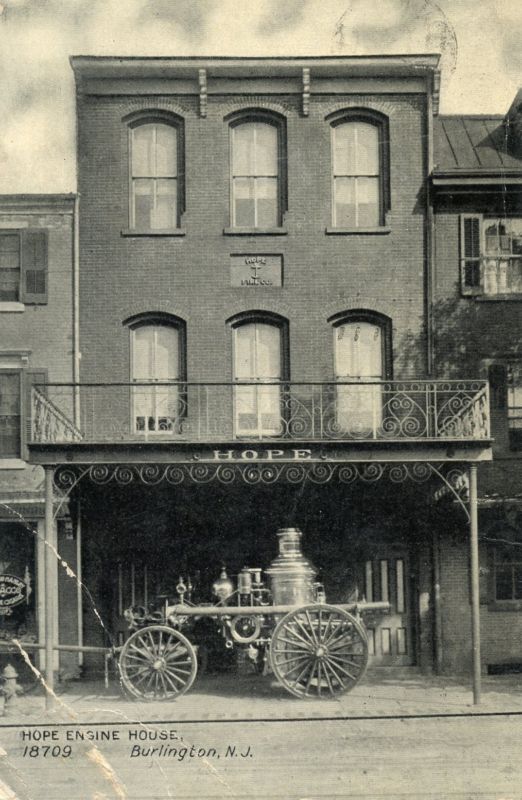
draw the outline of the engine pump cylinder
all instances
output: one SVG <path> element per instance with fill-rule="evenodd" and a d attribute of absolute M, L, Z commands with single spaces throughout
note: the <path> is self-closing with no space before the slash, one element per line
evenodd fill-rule
<path fill-rule="evenodd" d="M 301 531 L 296 528 L 282 528 L 277 533 L 279 544 L 279 554 L 272 562 L 266 572 L 269 578 L 271 591 L 274 605 L 304 605 L 315 601 L 315 589 L 314 584 L 317 570 L 303 554 L 301 550 Z"/>

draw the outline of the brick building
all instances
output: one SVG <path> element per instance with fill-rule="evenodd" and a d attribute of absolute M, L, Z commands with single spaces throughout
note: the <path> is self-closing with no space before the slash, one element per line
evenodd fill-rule
<path fill-rule="evenodd" d="M 31 386 L 49 381 L 70 382 L 74 380 L 73 297 L 74 195 L 1 195 L 0 201 L 0 552 L 2 587 L 7 590 L 6 576 L 12 576 L 25 584 L 25 590 L 18 584 L 25 599 L 12 606 L 6 602 L 1 603 L 0 629 L 3 640 L 15 635 L 30 642 L 44 639 L 45 594 L 43 584 L 44 566 L 44 504 L 42 468 L 29 463 L 28 454 L 31 412 Z M 77 602 L 76 587 L 61 574 L 59 591 L 62 603 L 67 605 L 72 615 L 65 623 L 63 634 L 69 639 L 76 626 L 74 611 Z M 76 562 L 76 545 L 68 534 L 70 525 L 65 506 L 59 515 L 59 546 L 63 555 L 73 566 Z M 12 595 L 2 593 L 2 601 L 9 600 Z"/>
<path fill-rule="evenodd" d="M 496 640 L 492 607 L 482 619 L 486 648 L 480 663 L 476 473 L 484 499 L 491 491 L 488 377 L 506 375 L 506 388 L 497 390 L 494 424 L 514 430 L 507 370 L 517 350 L 506 328 L 506 345 L 485 354 L 473 344 L 484 334 L 481 314 L 498 316 L 501 301 L 516 309 L 515 296 L 485 291 L 485 268 L 468 225 L 495 200 L 500 214 L 508 157 L 514 188 L 522 175 L 522 162 L 511 141 L 500 140 L 504 119 L 474 127 L 468 120 L 438 118 L 437 55 L 397 57 L 253 58 L 72 58 L 77 88 L 81 382 L 48 381 L 44 395 L 74 424 L 53 437 L 40 433 L 34 416 L 31 459 L 45 467 L 49 526 L 53 481 L 68 497 L 73 521 L 82 528 L 82 572 L 95 600 L 85 599 L 82 620 L 85 643 L 94 647 L 122 641 L 124 607 L 174 590 L 179 575 L 190 576 L 203 597 L 224 562 L 234 574 L 246 563 L 264 567 L 274 555 L 274 532 L 284 524 L 302 528 L 306 552 L 318 566 L 330 601 L 359 597 L 391 602 L 391 614 L 368 622 L 373 663 L 461 671 L 473 666 L 477 696 L 480 667 L 517 659 L 516 647 Z M 515 575 L 517 567 L 499 564 L 486 546 L 482 557 L 494 560 L 482 577 Z M 502 515 L 492 496 L 479 513 L 496 519 Z M 459 157 L 471 134 L 476 166 Z M 519 596 L 506 598 L 508 624 L 512 627 Z M 99 657 L 85 654 L 86 666 L 95 670 Z M 461 323 L 466 339 L 452 335 Z M 500 454 L 517 461 L 506 445 Z"/>

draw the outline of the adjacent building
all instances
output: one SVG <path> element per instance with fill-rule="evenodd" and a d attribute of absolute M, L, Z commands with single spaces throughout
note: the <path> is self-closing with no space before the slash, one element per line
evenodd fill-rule
<path fill-rule="evenodd" d="M 28 444 L 31 438 L 31 387 L 53 381 L 72 383 L 74 379 L 74 292 L 73 267 L 75 199 L 73 195 L 0 195 L 0 577 L 0 635 L 4 641 L 14 636 L 33 643 L 44 639 L 45 592 L 44 587 L 44 515 L 43 470 L 30 462 Z M 70 612 L 61 635 L 69 639 L 77 629 L 76 614 L 77 594 L 75 584 L 61 572 L 59 583 L 60 599 Z M 66 505 L 59 511 L 59 546 L 63 557 L 75 567 L 77 556 Z M 45 399 L 40 418 L 50 435 L 58 413 Z"/>

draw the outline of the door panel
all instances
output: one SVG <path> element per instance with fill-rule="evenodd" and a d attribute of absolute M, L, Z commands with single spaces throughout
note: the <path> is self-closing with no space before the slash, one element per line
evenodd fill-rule
<path fill-rule="evenodd" d="M 383 601 L 391 603 L 390 613 L 383 616 L 369 617 L 366 624 L 369 641 L 370 664 L 396 666 L 413 664 L 415 660 L 415 653 L 410 605 L 411 589 L 409 585 L 409 574 L 407 553 L 399 550 L 383 548 L 370 560 L 361 565 L 359 569 L 359 594 L 369 601 Z"/>

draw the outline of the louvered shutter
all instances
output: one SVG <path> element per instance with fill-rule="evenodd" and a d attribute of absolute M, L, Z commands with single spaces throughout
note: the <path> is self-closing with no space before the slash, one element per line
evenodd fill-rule
<path fill-rule="evenodd" d="M 474 294 L 482 292 L 481 259 L 481 217 L 478 215 L 461 215 L 460 257 L 461 275 L 461 286 L 463 294 Z"/>
<path fill-rule="evenodd" d="M 24 230 L 22 234 L 21 286 L 21 301 L 27 304 L 47 304 L 48 267 L 48 230 Z"/>

